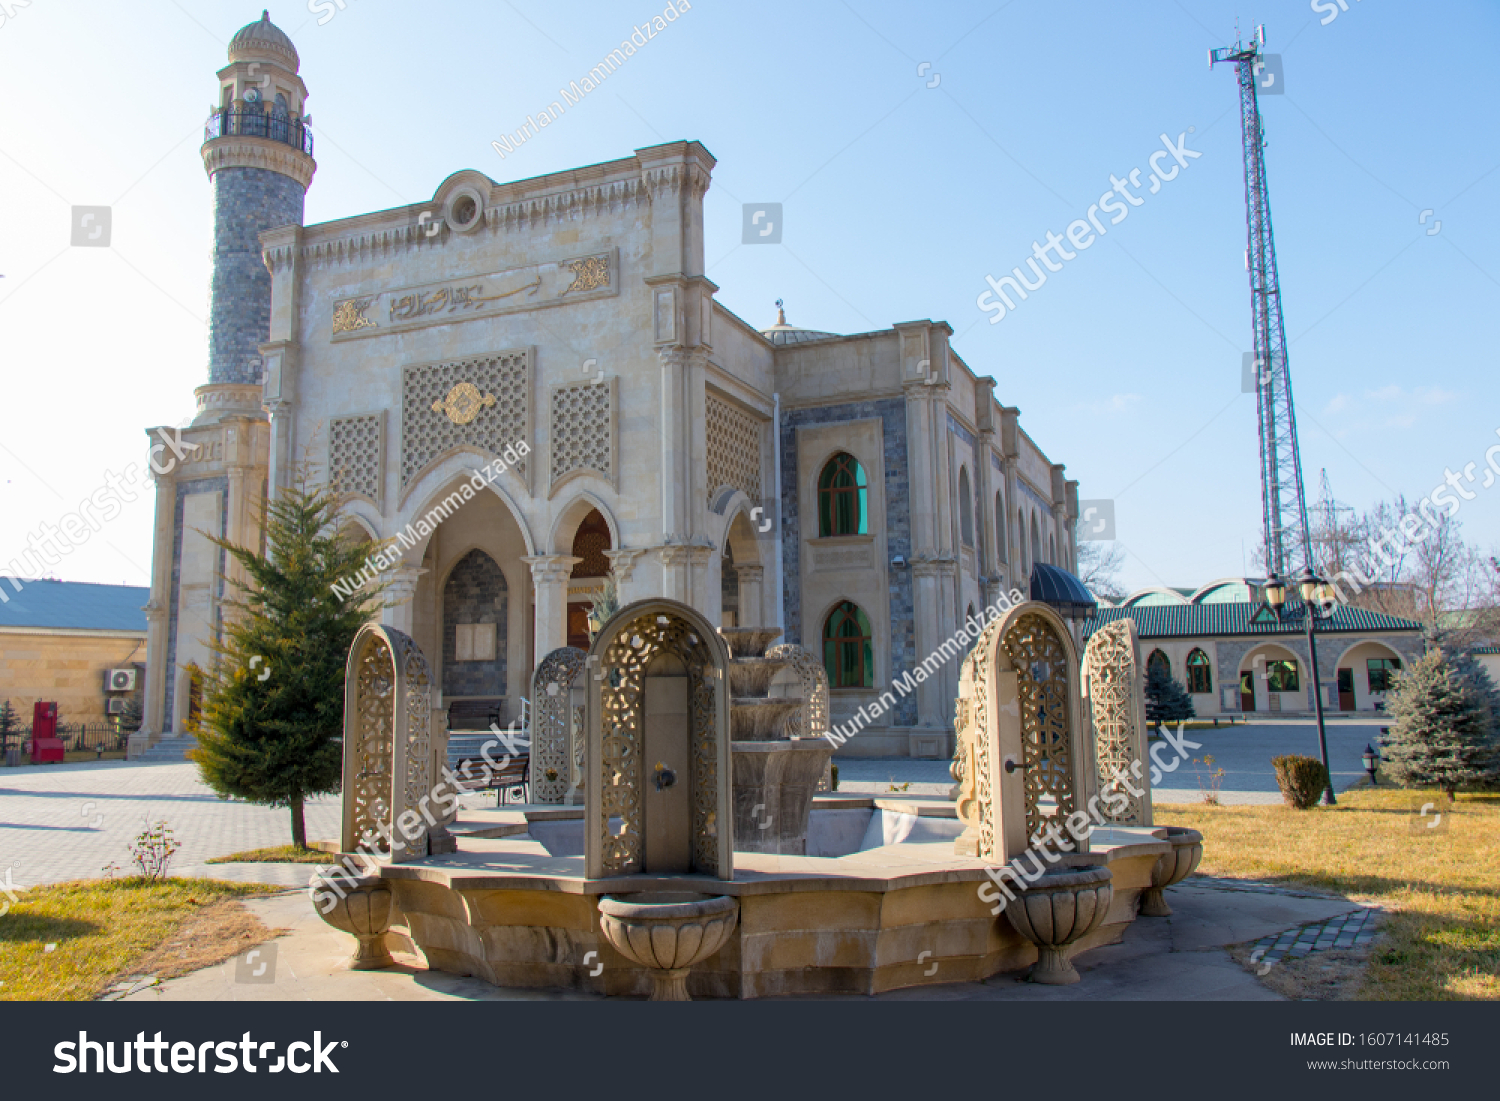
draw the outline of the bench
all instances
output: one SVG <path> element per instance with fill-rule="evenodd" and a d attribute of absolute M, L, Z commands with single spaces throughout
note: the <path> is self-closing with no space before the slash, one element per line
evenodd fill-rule
<path fill-rule="evenodd" d="M 450 735 L 448 747 L 448 766 L 463 784 L 466 791 L 493 790 L 497 792 L 497 805 L 503 805 L 512 791 L 519 791 L 524 802 L 530 802 L 529 752 L 515 752 L 507 749 L 504 740 L 492 733 L 469 735 Z M 492 745 L 489 755 L 496 764 L 489 764 L 482 754 L 486 744 Z M 524 746 L 525 733 L 517 732 L 511 736 Z"/>
<path fill-rule="evenodd" d="M 499 726 L 505 697 L 492 697 L 454 700 L 448 706 L 448 726 L 450 730 L 489 730 L 492 725 Z"/>

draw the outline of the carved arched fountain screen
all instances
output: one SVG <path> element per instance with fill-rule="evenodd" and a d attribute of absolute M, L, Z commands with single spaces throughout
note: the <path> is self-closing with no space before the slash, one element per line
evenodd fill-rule
<path fill-rule="evenodd" d="M 351 647 L 346 673 L 343 761 L 343 814 L 341 848 L 348 853 L 363 848 L 395 863 L 427 856 L 429 823 L 423 810 L 431 800 L 431 675 L 426 659 L 413 641 L 402 632 L 379 624 L 362 626 Z"/>
<path fill-rule="evenodd" d="M 1102 801 L 1100 814 L 1113 825 L 1148 826 L 1153 824 L 1149 773 L 1146 755 L 1143 678 L 1137 630 L 1133 619 L 1126 618 L 1096 629 L 1085 646 L 1082 673 L 1095 745 L 1098 790 L 1113 788 L 1118 794 Z M 1132 776 L 1131 785 L 1116 782 L 1116 776 Z M 1143 794 L 1132 794 L 1131 786 Z"/>
<path fill-rule="evenodd" d="M 588 716 L 585 776 L 586 819 L 585 842 L 586 874 L 590 878 L 639 873 L 697 873 L 732 879 L 733 817 L 730 789 L 730 734 L 726 672 L 730 656 L 726 644 L 702 615 L 686 605 L 669 600 L 647 600 L 620 609 L 597 633 L 585 662 Z"/>
<path fill-rule="evenodd" d="M 830 729 L 830 703 L 829 682 L 826 670 L 822 662 L 806 648 L 795 644 L 778 644 L 764 651 L 767 658 L 787 661 L 787 671 L 799 684 L 803 706 L 789 723 L 787 734 L 795 738 L 813 738 L 822 736 Z M 818 785 L 818 791 L 831 791 L 831 758 Z"/>
<path fill-rule="evenodd" d="M 586 651 L 573 647 L 563 647 L 553 651 L 542 660 L 533 677 L 532 703 L 531 780 L 533 801 L 544 804 L 562 804 L 582 787 L 584 746 L 584 705 L 577 697 L 582 695 L 582 682 L 577 679 L 587 659 Z"/>
<path fill-rule="evenodd" d="M 957 813 L 967 827 L 955 846 L 958 853 L 1001 862 L 1018 857 L 1046 826 L 1050 814 L 1056 814 L 1059 827 L 1068 815 L 1086 806 L 1095 788 L 1092 740 L 1083 733 L 1077 655 L 1065 622 L 1050 608 L 1036 601 L 1016 606 L 986 626 L 961 668 L 959 694 L 955 704 L 956 749 L 952 775 L 958 783 Z"/>

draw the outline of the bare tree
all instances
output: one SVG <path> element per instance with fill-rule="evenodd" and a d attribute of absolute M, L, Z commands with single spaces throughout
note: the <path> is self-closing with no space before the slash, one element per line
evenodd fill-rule
<path fill-rule="evenodd" d="M 1079 579 L 1096 596 L 1116 603 L 1128 594 L 1120 583 L 1119 575 L 1124 566 L 1126 555 L 1124 548 L 1118 542 L 1082 541 L 1078 545 L 1077 565 Z"/>

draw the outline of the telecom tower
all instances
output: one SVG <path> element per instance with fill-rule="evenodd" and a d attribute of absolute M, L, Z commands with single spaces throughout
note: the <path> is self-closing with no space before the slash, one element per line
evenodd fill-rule
<path fill-rule="evenodd" d="M 1314 567 L 1302 475 L 1272 228 L 1264 151 L 1265 141 L 1256 88 L 1263 68 L 1264 30 L 1263 24 L 1249 43 L 1210 51 L 1210 67 L 1222 61 L 1235 63 L 1240 87 L 1248 234 L 1247 263 L 1251 290 L 1257 384 L 1257 403 L 1264 520 L 1264 537 L 1268 569 L 1284 578 L 1294 577 L 1304 567 Z"/>

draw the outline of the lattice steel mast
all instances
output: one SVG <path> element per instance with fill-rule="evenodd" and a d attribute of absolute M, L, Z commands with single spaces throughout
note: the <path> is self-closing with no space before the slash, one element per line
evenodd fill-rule
<path fill-rule="evenodd" d="M 1264 26 L 1260 26 L 1249 44 L 1210 51 L 1210 65 L 1223 62 L 1236 64 L 1241 100 L 1248 238 L 1247 261 L 1251 289 L 1257 383 L 1257 400 L 1265 543 L 1268 569 L 1286 578 L 1295 576 L 1304 567 L 1314 567 L 1288 362 L 1264 154 L 1265 141 L 1257 94 L 1257 80 L 1263 64 Z"/>

